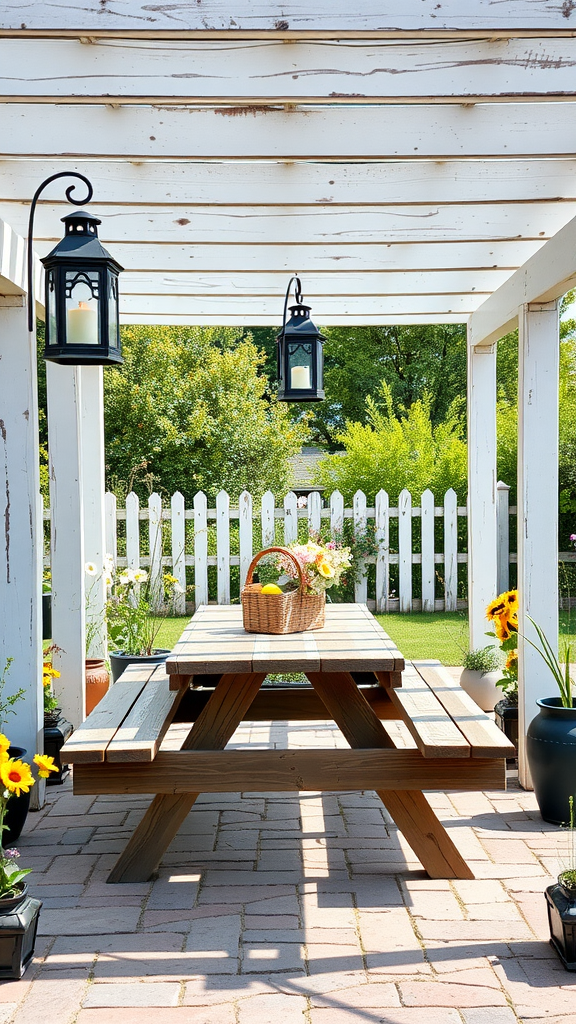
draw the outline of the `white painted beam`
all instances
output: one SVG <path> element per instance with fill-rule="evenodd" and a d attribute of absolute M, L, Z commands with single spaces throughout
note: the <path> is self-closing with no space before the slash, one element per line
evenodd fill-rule
<path fill-rule="evenodd" d="M 435 35 L 444 31 L 518 32 L 547 30 L 562 33 L 576 27 L 576 15 L 569 5 L 540 0 L 502 0 L 496 6 L 492 0 L 478 0 L 464 5 L 461 0 L 445 0 L 439 7 L 435 0 L 391 0 L 384 7 L 379 0 L 364 0 L 360 10 L 341 0 L 317 0 L 310 6 L 294 2 L 237 0 L 231 5 L 223 0 L 206 0 L 200 5 L 192 3 L 150 5 L 143 0 L 110 0 L 104 5 L 94 6 L 93 0 L 76 0 L 73 7 L 65 0 L 57 0 L 49 5 L 39 0 L 32 0 L 23 8 L 20 0 L 5 0 L 0 15 L 0 28 L 19 32 L 38 30 L 99 33 L 103 31 L 138 33 L 166 31 L 170 34 L 197 32 L 203 37 L 210 32 L 226 31 L 236 36 L 242 31 L 267 31 L 276 34 L 307 31 L 318 33 L 367 32 L 395 35 L 405 32 L 422 32 Z"/>
<path fill-rule="evenodd" d="M 98 156 L 169 159 L 183 157 L 192 160 L 218 159 L 351 160 L 487 157 L 567 156 L 576 152 L 576 104 L 568 103 L 515 103 L 497 104 L 371 107 L 298 107 L 293 109 L 157 107 L 54 104 L 5 104 L 0 110 L 0 156 L 19 155 L 53 158 L 57 156 Z"/>
<path fill-rule="evenodd" d="M 121 275 L 121 295 L 219 296 L 223 298 L 246 296 L 257 298 L 264 296 L 283 296 L 287 282 L 285 271 L 220 273 L 171 272 L 149 270 L 141 273 L 126 271 Z M 386 271 L 346 272 L 345 277 L 346 296 L 428 295 L 437 294 L 451 295 L 464 293 L 490 294 L 510 276 L 511 271 L 493 269 L 436 271 L 432 269 L 427 271 Z M 334 271 L 322 273 L 307 273 L 302 281 L 305 296 L 338 296 L 342 294 L 343 274 Z"/>
<path fill-rule="evenodd" d="M 501 204 L 359 206 L 347 207 L 254 206 L 208 207 L 173 207 L 169 202 L 165 205 L 145 206 L 110 206 L 102 210 L 93 202 L 93 208 L 103 220 L 99 233 L 106 244 L 148 242 L 210 244 L 358 244 L 369 245 L 392 242 L 410 242 L 529 239 L 546 241 L 576 215 L 576 202 L 536 204 L 514 203 Z M 37 208 L 35 222 L 35 245 L 45 241 L 53 247 L 62 236 L 60 219 L 63 215 L 62 203 L 44 203 Z M 0 202 L 0 217 L 8 218 L 18 232 L 26 231 L 27 207 Z"/>
<path fill-rule="evenodd" d="M 26 244 L 24 238 L 16 232 L 11 224 L 0 219 L 0 296 L 21 295 L 27 293 Z M 34 261 L 34 279 L 36 302 L 43 307 L 44 298 L 43 289 L 43 269 L 36 255 Z M 27 235 L 27 227 L 23 234 Z"/>
<path fill-rule="evenodd" d="M 145 272 L 162 268 L 167 272 L 191 270 L 195 272 L 265 272 L 272 271 L 292 273 L 297 270 L 304 275 L 308 272 L 412 270 L 488 269 L 499 268 L 514 271 L 543 245 L 543 241 L 511 240 L 513 241 L 434 242 L 418 245 L 410 243 L 359 245 L 280 244 L 274 245 L 202 245 L 175 243 L 162 245 L 140 241 L 136 244 L 113 243 L 114 255 L 123 266 L 133 272 Z M 47 253 L 52 245 L 38 241 L 35 246 L 40 255 Z M 102 241 L 106 244 L 105 232 L 101 232 Z"/>
<path fill-rule="evenodd" d="M 468 346 L 468 375 L 467 398 L 468 436 L 468 595 L 470 651 L 487 646 L 491 643 L 485 635 L 488 629 L 485 610 L 490 601 L 496 596 L 497 578 L 496 473 L 496 347 L 481 351 Z"/>
<path fill-rule="evenodd" d="M 116 38 L 94 39 L 0 39 L 0 101 L 90 102 L 105 97 L 108 102 L 146 103 L 150 102 L 244 104 L 248 102 L 276 103 L 281 102 L 338 103 L 401 102 L 516 99 L 525 102 L 552 94 L 564 100 L 575 96 L 576 39 L 570 36 L 559 39 L 450 39 L 422 41 L 304 40 L 286 46 L 283 40 L 159 40 L 153 41 Z"/>
<path fill-rule="evenodd" d="M 1 731 L 8 734 L 12 742 L 25 748 L 29 759 L 43 750 L 43 720 L 41 588 L 43 537 L 39 480 L 38 434 L 37 365 L 36 338 L 27 331 L 27 311 L 22 298 L 17 306 L 4 306 L 0 296 L 0 520 L 2 524 L 0 550 L 0 676 L 9 657 L 14 659 L 6 679 L 5 698 L 22 687 L 27 695 L 15 707 L 16 714 L 0 724 Z M 33 806 L 42 806 L 43 787 L 35 786 L 32 792 Z"/>
<path fill-rule="evenodd" d="M 279 313 L 262 316 L 256 312 L 251 314 L 204 314 L 200 315 L 186 314 L 180 316 L 176 314 L 137 314 L 121 316 L 121 323 L 128 324 L 190 326 L 239 326 L 246 327 L 265 326 L 280 327 Z M 325 326 L 350 326 L 429 324 L 454 324 L 467 322 L 467 314 L 457 314 L 444 312 L 436 313 L 412 313 L 408 311 L 401 314 L 355 314 L 334 313 L 320 318 L 313 312 L 315 320 Z"/>
<path fill-rule="evenodd" d="M 48 418 L 48 438 L 50 469 L 52 599 L 52 619 L 53 643 L 60 649 L 53 655 L 53 664 L 61 673 L 57 688 L 64 715 L 76 728 L 85 718 L 85 604 L 82 457 L 81 430 L 82 404 L 80 367 L 70 367 L 46 362 Z"/>
<path fill-rule="evenodd" d="M 524 788 L 532 788 L 527 760 L 525 738 L 527 727 L 537 712 L 536 700 L 545 696 L 557 696 L 557 687 L 540 656 L 523 638 L 537 639 L 528 617 L 532 618 L 544 632 L 554 650 L 558 650 L 558 430 L 559 386 L 559 328 L 557 302 L 522 306 L 519 319 L 518 446 L 518 480 L 517 503 L 518 539 L 518 586 L 520 597 L 519 630 L 519 779 Z"/>
<path fill-rule="evenodd" d="M 526 303 L 552 301 L 562 296 L 576 284 L 576 217 L 566 225 L 522 266 L 491 296 L 480 306 L 470 321 L 469 342 L 472 346 L 489 344 L 516 327 L 519 307 Z"/>
<path fill-rule="evenodd" d="M 86 574 L 85 580 L 86 602 L 86 633 L 90 643 L 86 653 L 93 658 L 103 658 L 107 655 L 105 618 L 106 590 L 103 571 L 105 553 L 105 457 L 104 432 L 103 366 L 84 366 L 77 369 L 81 377 L 81 432 L 82 496 L 84 537 L 84 561 L 93 563 L 97 570 L 96 575 Z"/>
<path fill-rule="evenodd" d="M 483 296 L 463 295 L 347 296 L 343 278 L 342 294 L 338 296 L 315 296 L 308 287 L 304 298 L 312 305 L 314 319 L 321 319 L 332 314 L 363 316 L 390 316 L 407 313 L 458 313 L 464 319 L 482 302 Z M 120 294 L 120 312 L 122 316 L 149 315 L 202 316 L 206 314 L 211 317 L 234 315 L 244 315 L 248 317 L 254 313 L 275 318 L 282 313 L 283 297 L 278 291 L 275 295 L 255 297 L 251 296 L 197 296 L 130 295 Z"/>
<path fill-rule="evenodd" d="M 94 185 L 94 201 L 105 216 L 104 204 L 170 204 L 174 206 L 207 205 L 337 205 L 419 203 L 522 202 L 576 199 L 576 160 L 569 156 L 552 159 L 451 160 L 443 163 L 431 160 L 358 163 L 325 163 L 239 162 L 218 164 L 186 161 L 153 161 L 47 159 L 42 162 L 42 174 L 48 176 L 62 170 L 76 170 L 87 175 Z M 0 161 L 3 201 L 28 203 L 39 182 L 39 161 L 14 156 Z"/>

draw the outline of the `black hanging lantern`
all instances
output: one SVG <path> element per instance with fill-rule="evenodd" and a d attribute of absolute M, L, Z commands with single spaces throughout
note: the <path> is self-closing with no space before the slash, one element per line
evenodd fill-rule
<path fill-rule="evenodd" d="M 98 237 L 99 218 L 84 210 L 77 210 L 62 218 L 65 225 L 65 236 L 42 261 L 45 269 L 45 295 L 46 315 L 44 356 L 47 360 L 68 365 L 113 365 L 122 363 L 120 340 L 118 299 L 118 275 L 123 269 L 102 245 Z M 88 179 L 75 172 L 61 172 L 44 181 L 35 194 L 31 207 L 28 243 L 29 293 L 29 330 L 33 329 L 32 253 L 33 219 L 36 202 L 43 188 L 55 178 L 63 176 L 77 176 L 88 185 L 88 195 L 82 202 L 89 202 L 94 192 Z M 72 196 L 75 186 L 70 186 L 66 191 L 67 199 L 75 205 L 80 205 Z"/>
<path fill-rule="evenodd" d="M 284 401 L 322 401 L 325 396 L 323 388 L 323 343 L 326 339 L 318 330 L 310 319 L 310 307 L 302 303 L 301 281 L 295 276 L 290 279 L 285 298 L 282 330 L 277 338 L 278 354 L 278 370 L 279 382 L 278 399 Z M 295 289 L 296 304 L 290 307 L 291 318 L 286 322 L 287 305 L 292 282 L 296 282 Z"/>

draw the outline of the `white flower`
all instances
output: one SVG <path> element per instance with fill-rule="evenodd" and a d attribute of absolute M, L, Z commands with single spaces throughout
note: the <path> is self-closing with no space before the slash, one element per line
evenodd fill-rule
<path fill-rule="evenodd" d="M 144 570 L 140 569 L 133 572 L 133 578 L 134 582 L 139 583 L 146 582 L 148 578 L 148 573 Z"/>
<path fill-rule="evenodd" d="M 131 575 L 129 570 L 125 570 L 118 575 L 118 583 L 126 585 L 134 581 Z"/>
<path fill-rule="evenodd" d="M 111 554 L 106 554 L 103 561 L 103 567 L 104 571 L 108 572 L 112 572 L 114 568 L 114 560 Z"/>
<path fill-rule="evenodd" d="M 104 580 L 106 587 L 111 587 L 113 583 L 113 579 L 112 575 L 108 572 L 104 572 Z"/>
<path fill-rule="evenodd" d="M 85 570 L 86 574 L 92 576 L 96 576 L 98 572 L 96 565 L 92 562 L 85 562 Z"/>

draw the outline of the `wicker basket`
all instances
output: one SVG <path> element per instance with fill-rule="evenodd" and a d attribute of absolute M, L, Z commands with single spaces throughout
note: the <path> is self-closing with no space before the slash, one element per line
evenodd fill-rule
<path fill-rule="evenodd" d="M 325 606 L 325 594 L 304 594 L 305 583 L 300 563 L 288 549 L 281 547 L 270 547 L 261 551 L 252 559 L 241 594 L 244 629 L 249 632 L 275 634 L 283 634 L 318 629 L 324 626 Z M 252 582 L 254 569 L 261 558 L 270 552 L 278 552 L 292 560 L 297 569 L 299 580 L 299 589 L 280 594 L 262 594 L 262 584 Z"/>

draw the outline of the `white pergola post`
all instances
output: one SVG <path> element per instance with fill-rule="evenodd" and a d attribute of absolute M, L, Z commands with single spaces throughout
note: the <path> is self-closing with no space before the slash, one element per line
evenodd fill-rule
<path fill-rule="evenodd" d="M 537 712 L 536 699 L 555 694 L 555 684 L 539 655 L 521 636 L 536 637 L 527 615 L 531 616 L 543 630 L 555 652 L 558 644 L 558 419 L 559 397 L 559 333 L 558 302 L 554 302 L 523 304 L 519 312 L 518 456 L 518 585 L 520 600 L 519 627 L 519 780 L 524 789 L 532 786 L 526 755 L 526 729 Z"/>
<path fill-rule="evenodd" d="M 80 368 L 81 382 L 81 427 L 82 483 L 84 518 L 84 555 L 86 563 L 91 562 L 96 566 L 97 576 L 86 575 L 85 583 L 86 595 L 86 627 L 90 634 L 89 657 L 102 658 L 106 655 L 105 607 L 106 591 L 102 569 L 105 553 L 105 462 L 104 439 L 103 366 L 85 366 Z"/>
<path fill-rule="evenodd" d="M 497 580 L 496 470 L 496 345 L 474 348 L 469 344 L 468 350 L 468 592 L 470 649 L 485 647 L 491 642 L 486 636 L 488 625 L 485 615 L 486 607 L 496 594 Z"/>
<path fill-rule="evenodd" d="M 0 296 L 0 616 L 0 673 L 8 657 L 14 659 L 6 681 L 5 695 L 13 693 L 22 687 L 26 690 L 26 699 L 16 705 L 15 712 L 2 725 L 12 742 L 26 748 L 28 759 L 43 750 L 42 640 L 41 613 L 42 526 L 39 473 L 37 376 L 36 336 L 28 332 L 25 299 L 22 295 Z M 37 808 L 43 804 L 43 783 L 32 788 L 31 806 Z"/>
<path fill-rule="evenodd" d="M 53 641 L 61 650 L 53 655 L 53 664 L 62 674 L 54 683 L 64 715 L 76 728 L 85 718 L 85 602 L 83 512 L 81 421 L 82 415 L 81 368 L 64 366 L 47 362 L 48 428 L 50 471 L 52 598 L 52 621 Z"/>

